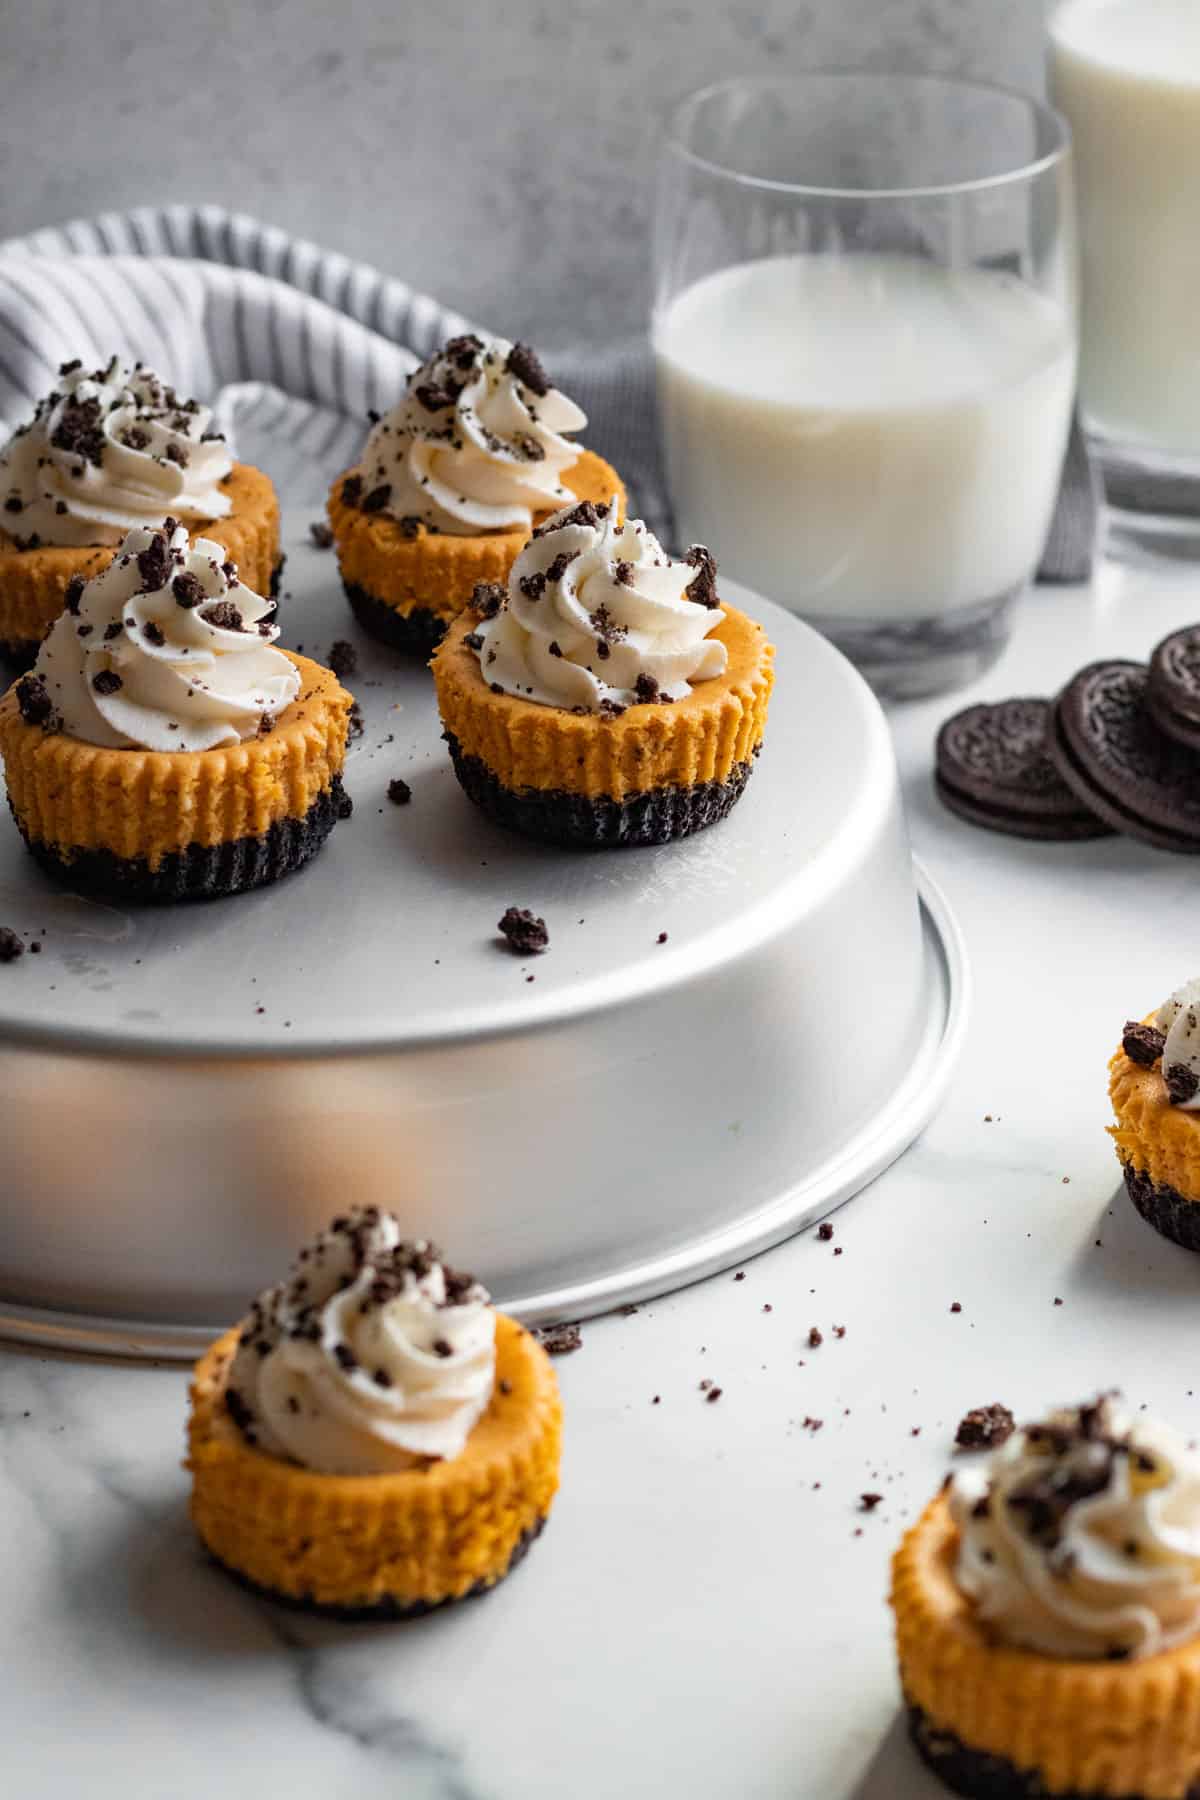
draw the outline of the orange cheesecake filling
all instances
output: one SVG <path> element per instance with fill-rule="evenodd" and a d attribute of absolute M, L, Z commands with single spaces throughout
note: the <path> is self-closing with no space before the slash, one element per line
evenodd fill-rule
<path fill-rule="evenodd" d="M 1109 1062 L 1109 1090 L 1116 1122 L 1110 1129 L 1121 1162 L 1149 1175 L 1157 1186 L 1169 1186 L 1185 1197 L 1200 1202 L 1200 1115 L 1171 1104 L 1159 1064 L 1148 1067 L 1137 1064 L 1120 1048 Z"/>
<path fill-rule="evenodd" d="M 727 781 L 735 769 L 749 762 L 763 739 L 773 678 L 773 650 L 761 626 L 730 607 L 711 635 L 726 645 L 729 663 L 722 676 L 696 684 L 686 697 L 673 703 L 640 704 L 609 720 L 594 714 L 578 714 L 489 689 L 476 654 L 464 643 L 475 622 L 468 614 L 449 631 L 432 663 L 442 721 L 466 755 L 478 758 L 510 792 L 531 788 L 621 799 L 658 788 Z"/>
<path fill-rule="evenodd" d="M 343 769 L 352 699 L 333 674 L 306 658 L 286 653 L 301 673 L 301 691 L 268 734 L 231 747 L 197 752 L 158 752 L 103 748 L 27 723 L 20 714 L 14 685 L 0 702 L 0 748 L 11 805 L 22 829 L 30 839 L 54 846 L 68 861 L 72 850 L 105 849 L 124 859 L 143 859 L 156 871 L 165 856 L 193 845 L 209 846 L 261 836 L 282 819 L 302 819 Z"/>
<path fill-rule="evenodd" d="M 187 1466 L 193 1475 L 192 1518 L 202 1541 L 219 1561 L 254 1584 L 286 1598 L 329 1607 L 424 1606 L 441 1604 L 497 1582 L 549 1513 L 558 1483 L 562 1412 L 557 1383 L 546 1353 L 517 1322 L 497 1315 L 495 1380 L 491 1400 L 459 1457 L 388 1475 L 334 1476 L 313 1472 L 264 1454 L 246 1442 L 222 1403 L 238 1339 L 236 1327 L 212 1346 L 195 1368 Z"/>
<path fill-rule="evenodd" d="M 431 532 L 421 525 L 411 537 L 397 520 L 382 512 L 370 514 L 342 500 L 343 474 L 329 492 L 328 513 L 335 536 L 342 579 L 347 585 L 361 587 L 371 596 L 403 614 L 419 608 L 451 621 L 468 606 L 477 582 L 506 583 L 513 564 L 528 540 L 529 533 L 521 529 L 469 536 Z M 582 450 L 576 462 L 562 474 L 562 482 L 578 499 L 604 503 L 617 494 L 622 515 L 625 508 L 625 489 L 615 470 L 592 452 Z M 551 515 L 537 515 L 535 525 Z"/>
<path fill-rule="evenodd" d="M 1141 1660 L 1118 1662 L 1057 1659 L 991 1642 L 953 1577 L 959 1539 L 945 1495 L 937 1497 L 906 1535 L 893 1561 L 892 1593 L 901 1681 L 906 1701 L 920 1710 L 935 1728 L 951 1734 L 970 1749 L 1002 1758 L 1023 1771 L 1036 1771 L 1047 1793 L 1167 1800 L 1184 1800 L 1200 1775 L 1200 1640 Z"/>
<path fill-rule="evenodd" d="M 68 584 L 77 574 L 87 579 L 103 570 L 116 552 L 116 546 L 88 547 L 43 545 L 23 551 L 6 531 L 0 528 L 0 643 L 40 642 L 63 609 Z M 247 465 L 237 464 L 220 485 L 232 502 L 230 514 L 223 519 L 193 524 L 191 534 L 216 541 L 238 566 L 240 579 L 256 593 L 267 596 L 280 554 L 280 512 L 273 485 L 264 473 Z"/>

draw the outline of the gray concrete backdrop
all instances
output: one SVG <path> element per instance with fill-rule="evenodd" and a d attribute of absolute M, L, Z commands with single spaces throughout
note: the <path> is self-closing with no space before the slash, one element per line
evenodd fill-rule
<path fill-rule="evenodd" d="M 851 63 L 971 74 L 1022 86 L 1040 86 L 1044 0 L 566 0 L 119 0 L 0 0 L 0 235 L 134 203 L 211 200 L 252 213 L 379 265 L 493 327 L 549 345 L 617 339 L 642 325 L 648 301 L 646 237 L 654 131 L 672 101 L 721 74 Z"/>

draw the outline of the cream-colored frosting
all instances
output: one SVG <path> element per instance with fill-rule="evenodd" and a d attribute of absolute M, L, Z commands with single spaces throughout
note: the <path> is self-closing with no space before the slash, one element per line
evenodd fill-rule
<path fill-rule="evenodd" d="M 73 584 L 64 610 L 40 648 L 33 675 L 42 681 L 62 730 L 69 736 L 104 747 L 193 752 L 235 744 L 266 730 L 299 693 L 300 675 L 292 661 L 272 646 L 279 634 L 272 604 L 241 583 L 221 546 L 202 537 L 190 542 L 186 527 L 169 518 L 160 531 L 138 528 L 129 533 L 111 563 L 90 581 Z"/>
<path fill-rule="evenodd" d="M 686 560 L 672 559 L 642 521 L 619 519 L 616 499 L 603 506 L 584 501 L 559 512 L 536 532 L 512 569 L 505 599 L 493 617 L 481 621 L 471 639 L 487 682 L 509 693 L 544 704 L 578 710 L 612 712 L 642 701 L 684 699 L 693 684 L 722 674 L 728 661 L 726 647 L 710 634 L 724 616 L 716 602 L 715 567 L 708 552 L 697 546 Z"/>
<path fill-rule="evenodd" d="M 1091 1406 L 1053 1414 L 1043 1424 L 1022 1429 L 982 1464 L 959 1471 L 950 1490 L 950 1507 L 961 1538 L 955 1573 L 959 1587 L 975 1603 L 979 1619 L 1001 1642 L 1068 1659 L 1149 1655 L 1200 1635 L 1200 1457 L 1168 1428 L 1138 1416 L 1133 1419 L 1106 1398 Z"/>
<path fill-rule="evenodd" d="M 80 546 L 116 544 L 137 525 L 157 526 L 169 514 L 190 523 L 226 517 L 232 504 L 219 485 L 234 467 L 225 439 L 212 429 L 210 410 L 195 400 L 184 400 L 141 363 L 131 365 L 114 356 L 106 368 L 88 373 L 79 363 L 62 365 L 55 389 L 39 403 L 32 421 L 19 429 L 0 453 L 0 526 L 24 548 L 36 544 Z"/>
<path fill-rule="evenodd" d="M 484 340 L 472 334 L 454 339 L 410 376 L 403 401 L 374 425 L 356 471 L 367 506 L 401 520 L 419 520 L 433 530 L 468 536 L 498 530 L 530 529 L 534 515 L 554 510 L 571 498 L 561 476 L 578 458 L 578 448 L 563 435 L 586 426 L 586 414 L 549 382 L 532 351 L 499 338 Z"/>
<path fill-rule="evenodd" d="M 406 1241 L 395 1217 L 371 1207 L 340 1218 L 299 1254 L 288 1279 L 260 1295 L 244 1324 L 228 1383 L 230 1412 L 250 1441 L 268 1453 L 320 1472 L 359 1475 L 397 1471 L 428 1459 L 449 1459 L 459 1455 L 491 1399 L 495 1367 L 495 1318 L 485 1290 L 472 1278 L 447 1268 L 436 1249 L 422 1241 Z"/>
<path fill-rule="evenodd" d="M 1197 1079 L 1197 1089 L 1191 1096 L 1173 1101 L 1182 1109 L 1200 1111 L 1200 979 L 1193 979 L 1176 991 L 1160 1009 L 1156 1021 L 1159 1029 L 1166 1034 L 1162 1060 L 1163 1073 L 1181 1066 Z"/>

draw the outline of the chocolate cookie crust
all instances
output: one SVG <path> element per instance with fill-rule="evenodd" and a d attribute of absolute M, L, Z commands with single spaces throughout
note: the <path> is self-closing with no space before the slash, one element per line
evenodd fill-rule
<path fill-rule="evenodd" d="M 1142 1218 L 1168 1240 L 1190 1251 L 1200 1252 L 1200 1202 L 1188 1199 L 1171 1186 L 1156 1184 L 1150 1174 L 1127 1163 L 1123 1167 L 1124 1182 L 1130 1199 Z"/>
<path fill-rule="evenodd" d="M 728 779 L 680 787 L 659 787 L 621 799 L 546 789 L 526 788 L 516 791 L 506 788 L 481 759 L 464 753 L 456 736 L 445 734 L 458 781 L 474 803 L 493 821 L 521 835 L 568 847 L 630 847 L 666 843 L 723 820 L 740 797 L 753 768 L 752 760 L 735 766 Z"/>
<path fill-rule="evenodd" d="M 386 1597 L 372 1604 L 353 1606 L 317 1602 L 310 1597 L 286 1595 L 256 1583 L 209 1552 L 212 1562 L 246 1590 L 290 1610 L 311 1613 L 348 1622 L 383 1623 L 420 1617 L 476 1597 L 490 1591 L 509 1576 L 524 1558 L 545 1527 L 547 1517 L 543 1517 L 519 1538 L 507 1566 L 494 1581 L 480 1580 L 463 1594 L 438 1601 L 421 1601 L 402 1603 Z"/>
<path fill-rule="evenodd" d="M 355 583 L 343 583 L 346 597 L 360 625 L 376 640 L 409 656 L 426 662 L 443 638 L 451 621 L 425 607 L 417 606 L 406 612 L 398 611 Z"/>
<path fill-rule="evenodd" d="M 30 853 L 49 875 L 73 891 L 133 904 L 160 904 L 219 898 L 275 882 L 302 866 L 316 854 L 343 813 L 347 800 L 340 777 L 335 776 L 329 789 L 320 794 L 304 816 L 277 821 L 265 834 L 209 846 L 195 844 L 166 856 L 153 870 L 145 858 L 123 859 L 108 849 L 79 849 L 65 855 L 60 847 L 29 837 L 17 820 Z"/>
<path fill-rule="evenodd" d="M 948 1789 L 971 1800 L 1114 1800 L 1097 1792 L 1086 1794 L 1075 1791 L 1048 1790 L 1037 1771 L 1020 1768 L 1006 1759 L 967 1747 L 953 1734 L 936 1727 L 920 1707 L 909 1705 L 907 1711 L 909 1735 L 920 1757 Z M 1192 1785 L 1182 1800 L 1200 1800 L 1200 1785 Z M 1145 1800 L 1141 1795 L 1120 1796 L 1120 1800 Z"/>

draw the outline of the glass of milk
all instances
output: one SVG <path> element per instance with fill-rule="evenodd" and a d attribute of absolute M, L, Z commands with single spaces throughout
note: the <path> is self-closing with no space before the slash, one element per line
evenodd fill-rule
<path fill-rule="evenodd" d="M 1056 102 L 1071 120 L 1079 191 L 1083 282 L 1080 394 L 1085 421 L 1100 459 L 1119 534 L 1182 554 L 1200 555 L 1200 0 L 1065 0 L 1051 18 L 1051 83 Z"/>
<path fill-rule="evenodd" d="M 859 72 L 728 80 L 692 96 L 672 118 L 659 159 L 652 336 L 677 541 L 708 543 L 724 571 L 805 617 L 843 648 L 881 692 L 897 696 L 928 694 L 973 679 L 1002 651 L 1016 602 L 1036 570 L 1053 513 L 1071 416 L 1077 351 L 1074 215 L 1068 129 L 1058 115 L 1029 97 L 961 82 Z"/>

